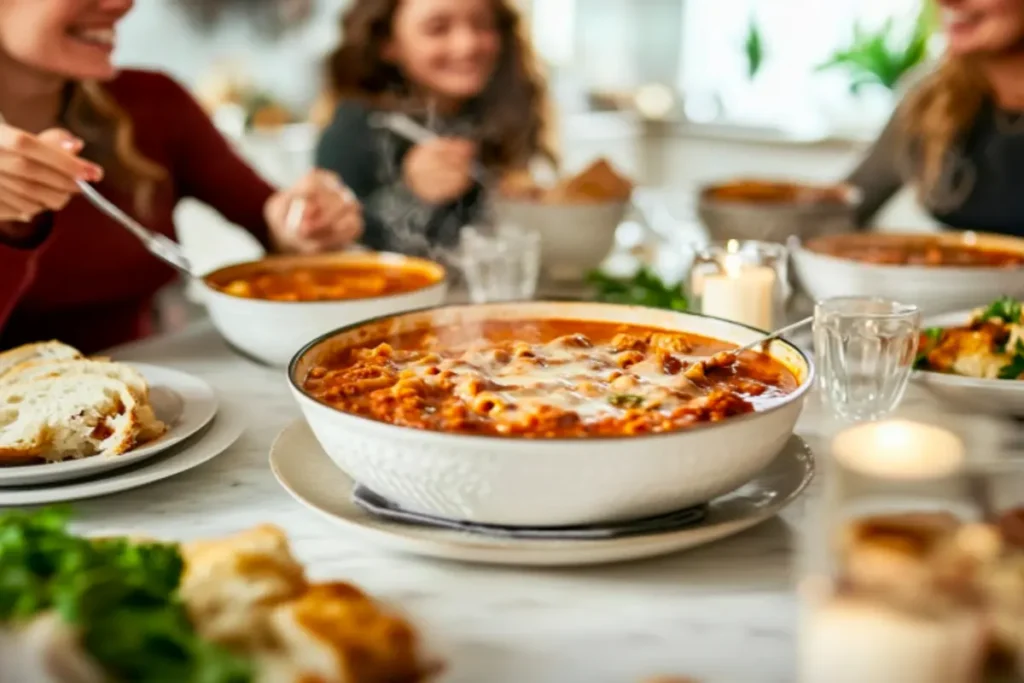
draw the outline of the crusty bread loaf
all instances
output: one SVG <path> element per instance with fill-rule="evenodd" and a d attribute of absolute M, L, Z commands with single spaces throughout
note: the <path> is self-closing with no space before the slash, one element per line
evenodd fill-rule
<path fill-rule="evenodd" d="M 46 342 L 39 342 L 23 345 L 0 353 L 0 378 L 15 367 L 23 363 L 39 360 L 50 360 L 79 359 L 84 356 L 76 349 L 58 341 L 50 341 Z"/>
<path fill-rule="evenodd" d="M 0 389 L 22 382 L 55 377 L 102 376 L 119 380 L 126 384 L 136 400 L 140 432 L 136 441 L 140 444 L 150 442 L 163 435 L 167 430 L 167 426 L 157 418 L 149 402 L 149 386 L 143 375 L 129 365 L 96 359 L 29 360 L 12 368 L 0 377 Z"/>
<path fill-rule="evenodd" d="M 124 453 L 134 447 L 140 428 L 137 402 L 126 384 L 119 380 L 98 375 L 81 375 L 37 379 L 0 388 L 0 458 L 8 462 L 21 462 L 39 459 L 54 461 L 98 455 L 115 455 Z"/>

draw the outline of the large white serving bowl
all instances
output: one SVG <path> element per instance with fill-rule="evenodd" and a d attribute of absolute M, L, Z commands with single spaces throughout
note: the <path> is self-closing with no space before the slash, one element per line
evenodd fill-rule
<path fill-rule="evenodd" d="M 861 233 L 818 238 L 802 244 L 792 243 L 791 249 L 794 272 L 800 285 L 809 296 L 816 300 L 842 296 L 864 296 L 888 298 L 919 306 L 926 314 L 938 314 L 982 305 L 1003 295 L 1018 297 L 1024 296 L 1024 268 L 874 265 L 820 253 L 814 249 L 826 241 L 838 244 L 854 244 L 865 241 L 877 242 L 922 239 L 936 239 L 945 244 L 963 244 L 1024 254 L 1024 239 L 979 233 L 958 232 L 934 235 L 883 233 Z"/>
<path fill-rule="evenodd" d="M 573 204 L 560 204 L 498 198 L 493 203 L 494 216 L 499 224 L 519 226 L 539 232 L 541 247 L 541 270 L 547 279 L 562 281 L 578 281 L 584 279 L 588 272 L 598 268 L 609 254 L 615 243 L 616 232 L 630 206 L 629 202 L 604 202 Z"/>
<path fill-rule="evenodd" d="M 541 439 L 453 434 L 398 426 L 338 411 L 309 397 L 301 388 L 306 374 L 318 361 L 351 346 L 386 338 L 390 334 L 436 326 L 475 325 L 486 320 L 541 320 L 546 319 L 608 321 L 690 332 L 742 345 L 757 340 L 763 332 L 720 319 L 641 307 L 572 302 L 527 302 L 444 307 L 394 316 L 344 328 L 313 341 L 294 357 L 288 372 L 295 397 L 319 442 L 337 466 L 358 482 L 411 511 L 480 523 L 519 526 L 559 526 L 641 518 L 708 501 L 745 483 L 774 458 L 791 435 L 813 377 L 812 364 L 799 349 L 783 341 L 772 342 L 768 351 L 793 371 L 801 382 L 798 389 L 770 409 L 671 433 L 615 437 Z"/>
<path fill-rule="evenodd" d="M 938 398 L 961 409 L 989 415 L 1017 417 L 1024 417 L 1024 380 L 980 379 L 929 371 L 915 370 L 911 380 L 924 387 Z M 952 327 L 966 324 L 971 319 L 972 309 L 930 317 L 923 322 L 923 327 Z"/>
<path fill-rule="evenodd" d="M 276 366 L 285 366 L 296 352 L 312 339 L 339 327 L 376 317 L 440 304 L 445 298 L 447 284 L 444 267 L 432 261 L 390 253 L 364 252 L 342 252 L 312 256 L 279 256 L 227 266 L 210 273 L 200 280 L 203 297 L 215 326 L 223 337 L 237 349 L 265 363 Z M 224 293 L 209 283 L 224 283 L 258 270 L 273 269 L 288 269 L 305 266 L 343 266 L 347 264 L 377 264 L 391 268 L 406 268 L 429 274 L 434 284 L 417 290 L 387 296 L 331 301 L 284 302 L 238 297 Z"/>

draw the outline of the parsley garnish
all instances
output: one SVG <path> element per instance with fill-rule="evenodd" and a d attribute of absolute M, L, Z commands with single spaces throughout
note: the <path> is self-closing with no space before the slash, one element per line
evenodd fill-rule
<path fill-rule="evenodd" d="M 78 627 L 84 648 L 113 680 L 143 683 L 250 683 L 253 676 L 250 662 L 199 638 L 177 593 L 183 566 L 177 545 L 156 543 L 133 543 L 126 540 L 92 540 L 75 536 L 65 530 L 71 514 L 64 508 L 51 508 L 38 511 L 16 511 L 0 514 L 0 622 L 22 622 L 54 609 L 65 621 Z"/>
<path fill-rule="evenodd" d="M 939 342 L 945 330 L 940 327 L 931 327 L 922 330 L 920 344 L 914 365 L 915 369 L 927 369 L 929 364 L 927 356 L 931 351 Z"/>
<path fill-rule="evenodd" d="M 665 283 L 649 269 L 641 268 L 631 278 L 623 279 L 616 278 L 600 271 L 592 271 L 587 278 L 588 283 L 596 289 L 595 298 L 601 302 L 637 305 L 680 311 L 688 311 L 688 300 L 684 293 L 682 283 L 672 284 Z"/>
<path fill-rule="evenodd" d="M 999 370 L 998 379 L 1009 379 L 1014 380 L 1020 378 L 1024 373 L 1024 341 L 1017 339 L 1014 350 L 1014 354 L 1010 362 Z"/>
<path fill-rule="evenodd" d="M 979 319 L 984 320 L 998 319 L 1008 323 L 1020 323 L 1022 314 L 1022 303 L 1011 297 L 1005 296 L 998 299 L 991 304 L 980 314 Z"/>
<path fill-rule="evenodd" d="M 643 402 L 643 397 L 637 395 L 627 394 L 617 394 L 609 397 L 608 402 L 615 407 L 624 408 L 637 408 L 642 406 Z"/>

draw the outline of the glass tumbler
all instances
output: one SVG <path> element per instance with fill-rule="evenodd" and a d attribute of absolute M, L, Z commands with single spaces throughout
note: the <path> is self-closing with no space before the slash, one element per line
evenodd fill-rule
<path fill-rule="evenodd" d="M 875 420 L 888 415 L 899 403 L 905 392 L 918 347 L 921 319 L 920 310 L 915 306 L 886 299 L 863 297 L 842 297 L 817 302 L 814 315 L 814 346 L 821 392 L 825 403 L 838 418 L 854 421 Z"/>
<path fill-rule="evenodd" d="M 537 289 L 541 256 L 540 236 L 537 231 L 519 227 L 498 225 L 492 230 L 485 231 L 475 227 L 464 227 L 461 233 L 461 254 L 460 263 L 470 299 L 473 303 L 524 300 L 532 299 Z"/>

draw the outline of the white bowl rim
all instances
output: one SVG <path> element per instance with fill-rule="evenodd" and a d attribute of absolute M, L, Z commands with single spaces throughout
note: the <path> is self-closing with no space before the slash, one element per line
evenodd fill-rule
<path fill-rule="evenodd" d="M 318 345 L 337 335 L 365 326 L 390 319 L 455 308 L 474 308 L 478 306 L 511 306 L 533 304 L 561 304 L 610 306 L 625 309 L 660 310 L 641 306 L 592 302 L 567 302 L 540 300 L 521 300 L 479 304 L 450 304 L 427 307 L 378 316 L 348 324 L 321 335 L 304 345 L 294 354 L 286 369 L 288 383 L 300 397 L 346 418 L 372 423 L 388 430 L 401 430 L 405 433 L 418 432 L 426 440 L 442 443 L 454 439 L 467 443 L 477 442 L 481 444 L 503 441 L 511 443 L 526 442 L 540 444 L 557 443 L 618 442 L 632 442 L 640 439 L 669 438 L 700 431 L 729 426 L 738 422 L 761 418 L 786 407 L 800 399 L 815 385 L 816 370 L 808 355 L 798 346 L 782 338 L 774 339 L 796 353 L 807 367 L 807 375 L 796 389 L 766 409 L 731 417 L 715 422 L 704 422 L 681 429 L 663 432 L 628 435 L 599 435 L 580 437 L 529 438 L 496 434 L 464 434 L 423 429 L 395 424 L 340 410 L 311 397 L 295 378 L 296 367 L 304 355 Z M 715 316 L 681 311 L 675 313 L 720 321 L 736 327 L 767 334 L 767 332 L 756 327 Z"/>
<path fill-rule="evenodd" d="M 406 255 L 395 252 L 336 252 L 332 253 L 311 255 L 307 257 L 289 254 L 269 255 L 259 259 L 252 259 L 226 264 L 195 278 L 204 292 L 226 301 L 243 302 L 247 305 L 260 306 L 325 307 L 381 301 L 417 294 L 448 286 L 450 278 L 449 269 L 439 262 L 420 257 Z M 441 271 L 441 276 L 435 282 L 420 288 L 383 295 L 365 297 L 308 301 L 284 301 L 267 299 L 242 297 L 228 294 L 208 284 L 207 278 L 227 269 L 255 264 L 276 258 L 300 260 L 304 258 L 314 260 L 320 257 L 325 259 L 334 257 L 346 260 L 346 253 L 351 254 L 351 260 L 381 261 L 382 257 L 418 261 L 435 266 Z"/>
<path fill-rule="evenodd" d="M 788 239 L 787 245 L 794 256 L 798 254 L 807 255 L 824 260 L 833 264 L 841 264 L 879 273 L 908 273 L 913 275 L 934 274 L 964 276 L 981 273 L 990 275 L 996 273 L 1010 273 L 1018 275 L 1024 270 L 1024 264 L 1015 267 L 997 266 L 932 266 L 910 265 L 876 264 L 868 263 L 854 259 L 838 257 L 809 249 L 800 238 L 793 236 Z M 861 234 L 871 234 L 895 238 L 902 237 L 934 237 L 935 233 L 869 233 L 842 233 L 846 235 Z M 978 235 L 1012 239 L 1012 236 L 974 232 Z M 837 234 L 828 237 L 836 237 L 843 236 Z M 1024 248 L 1024 240 L 1020 241 Z"/>
<path fill-rule="evenodd" d="M 1024 392 L 1024 380 L 1016 380 L 977 378 L 928 370 L 915 369 L 912 373 L 912 379 L 920 382 L 941 385 L 949 387 L 984 391 L 1003 394 L 1013 394 Z M 975 308 L 932 316 L 922 322 L 922 329 L 949 326 L 954 319 L 967 319 Z"/>

